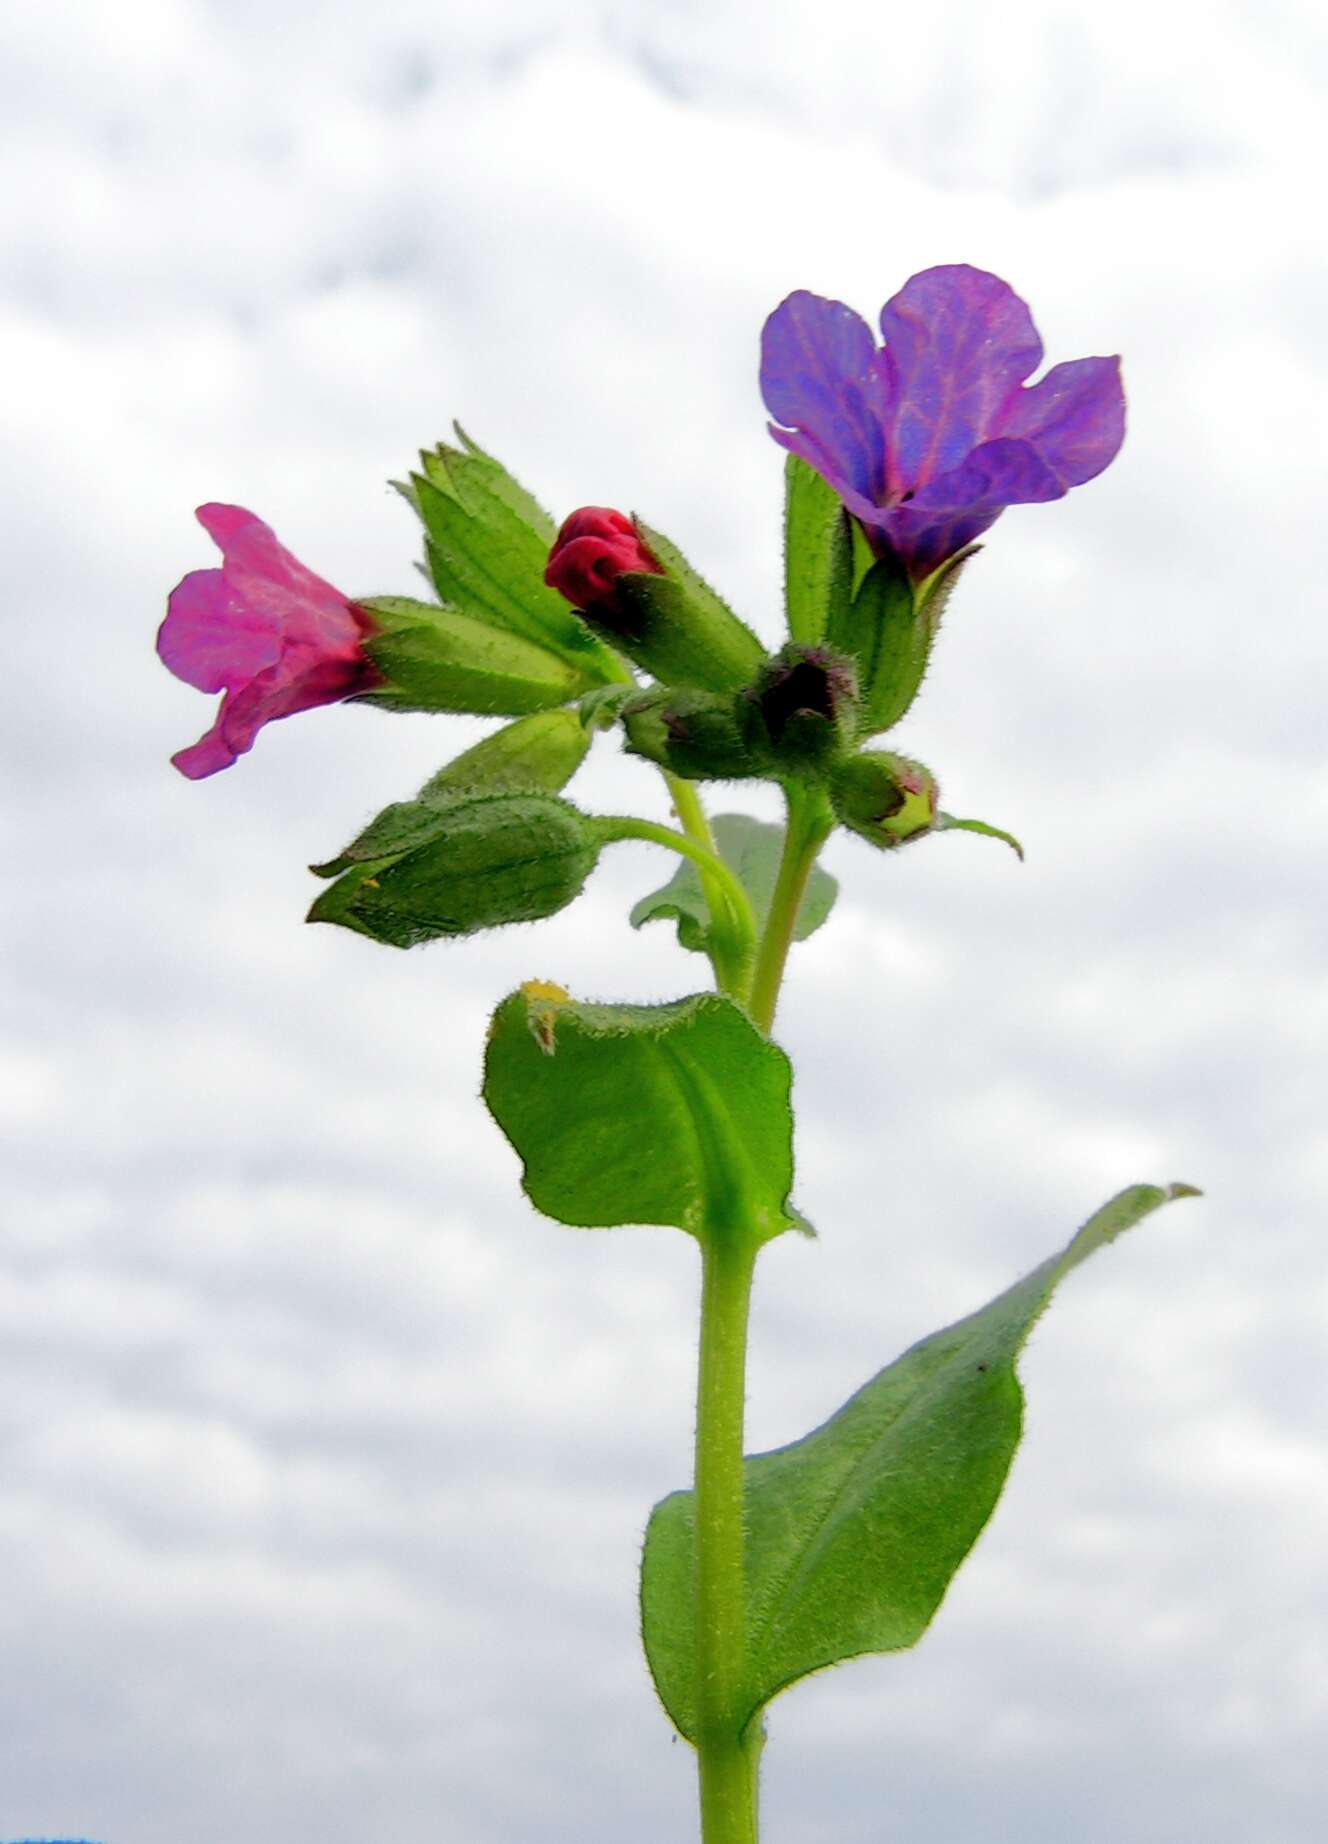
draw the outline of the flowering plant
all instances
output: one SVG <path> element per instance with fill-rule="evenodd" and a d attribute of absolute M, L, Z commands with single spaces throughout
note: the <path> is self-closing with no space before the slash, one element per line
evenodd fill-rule
<path fill-rule="evenodd" d="M 879 743 L 914 705 L 948 599 L 976 541 L 1009 505 L 1056 499 L 1108 466 L 1124 437 L 1124 403 L 1116 359 L 1077 359 L 1027 386 L 1043 350 L 1026 307 L 1002 280 L 962 265 L 915 275 L 882 311 L 883 347 L 851 309 L 800 290 L 775 309 L 763 332 L 761 385 L 786 461 L 786 639 L 772 654 L 663 535 L 615 510 L 586 506 L 555 526 L 507 470 L 465 437 L 427 452 L 401 490 L 421 521 L 435 600 L 346 597 L 294 560 L 252 513 L 212 504 L 197 515 L 223 551 L 222 569 L 191 573 L 172 594 L 158 649 L 171 671 L 224 699 L 216 725 L 174 761 L 194 779 L 232 765 L 266 722 L 344 697 L 393 709 L 480 713 L 508 719 L 313 870 L 326 881 L 309 915 L 399 949 L 549 915 L 576 901 L 602 852 L 618 840 L 650 840 L 681 860 L 670 881 L 637 903 L 631 922 L 673 919 L 681 946 L 709 960 L 714 986 L 657 1006 L 585 1003 L 548 981 L 530 981 L 497 1006 L 485 1055 L 484 1099 L 523 1164 L 523 1185 L 536 1207 L 564 1225 L 668 1224 L 698 1243 L 702 1281 L 694 1478 L 650 1514 L 641 1572 L 642 1629 L 648 1665 L 667 1715 L 697 1752 L 703 1844 L 756 1844 L 757 1778 L 767 1704 L 806 1675 L 846 1659 L 916 1644 L 997 1502 L 1020 1435 L 1022 1398 L 1015 1362 L 1066 1271 L 1190 1186 L 1138 1184 L 1116 1196 L 1029 1276 L 879 1371 L 823 1426 L 775 1453 L 744 1455 L 746 1322 L 757 1257 L 768 1240 L 810 1227 L 793 1203 L 791 1065 L 771 1035 L 790 948 L 827 921 L 837 887 L 816 861 L 836 827 L 885 852 L 958 828 L 1018 843 L 995 825 L 946 813 L 931 770 Z M 564 792 L 595 741 L 612 736 L 664 773 L 678 828 L 628 814 L 586 814 Z M 786 802 L 782 829 L 739 814 L 706 815 L 704 783 L 772 781 Z"/>

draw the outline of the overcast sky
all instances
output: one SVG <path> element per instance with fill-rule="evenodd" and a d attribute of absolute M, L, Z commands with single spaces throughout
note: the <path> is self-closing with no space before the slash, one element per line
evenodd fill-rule
<path fill-rule="evenodd" d="M 760 322 L 794 286 L 876 308 L 916 268 L 964 260 L 1003 274 L 1032 305 L 1051 361 L 1121 351 L 1132 421 L 1119 463 L 1065 502 L 1007 513 L 955 598 L 930 679 L 899 740 L 937 771 L 948 806 L 1013 828 L 1029 858 L 956 834 L 888 859 L 835 840 L 840 906 L 796 959 L 777 1033 L 796 1060 L 798 1202 L 822 1232 L 764 1256 L 754 1328 L 750 1444 L 795 1439 L 904 1346 L 1001 1290 L 1128 1181 L 1183 1179 L 1205 1187 L 1070 1279 L 1025 1359 L 1029 1426 L 1006 1500 L 918 1651 L 831 1672 L 773 1706 L 764 1803 L 769 1844 L 1310 1844 L 1321 1836 L 1328 1684 L 1324 1073 L 1328 409 L 1322 124 L 1328 29 L 1311 1 L 1184 5 L 587 3 L 8 0 L 0 82 L 7 622 L 0 1352 L 0 1838 L 85 1835 L 112 1844 L 369 1844 L 414 1837 L 482 1844 L 673 1844 L 693 1833 L 692 1760 L 656 1707 L 635 1640 L 636 1551 L 651 1502 L 688 1478 L 697 1262 L 673 1231 L 572 1232 L 536 1218 L 476 1090 L 486 1013 L 521 978 L 552 977 L 587 998 L 669 998 L 702 982 L 665 927 L 629 931 L 629 906 L 673 868 L 648 846 L 615 847 L 578 906 L 546 925 L 403 955 L 302 920 L 318 861 L 480 731 L 462 721 L 324 709 L 272 727 L 233 771 L 191 786 L 166 759 L 208 725 L 210 702 L 169 678 L 150 650 L 169 587 L 212 558 L 194 504 L 237 500 L 347 593 L 412 592 L 417 530 L 386 482 L 457 416 L 559 515 L 584 502 L 631 506 L 671 536 L 774 644 L 778 631 L 781 465 L 756 390 Z M 667 814 L 660 783 L 603 744 L 574 793 L 587 808 Z"/>

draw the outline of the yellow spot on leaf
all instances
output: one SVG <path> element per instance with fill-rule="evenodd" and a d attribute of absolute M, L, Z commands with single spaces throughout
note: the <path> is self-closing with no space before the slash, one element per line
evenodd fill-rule
<path fill-rule="evenodd" d="M 542 1052 L 550 1056 L 555 1053 L 557 1008 L 570 1002 L 570 994 L 562 987 L 552 982 L 534 980 L 523 983 L 521 991 L 527 1003 L 528 1025 Z"/>

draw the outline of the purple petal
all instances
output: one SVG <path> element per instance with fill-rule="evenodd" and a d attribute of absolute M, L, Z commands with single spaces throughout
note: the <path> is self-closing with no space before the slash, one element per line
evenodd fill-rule
<path fill-rule="evenodd" d="M 1057 365 L 1036 385 L 1021 389 L 1008 407 L 999 433 L 1027 440 L 1067 487 L 1081 484 L 1099 474 L 1115 457 L 1124 438 L 1125 406 L 1118 358 L 1091 357 Z"/>
<path fill-rule="evenodd" d="M 873 522 L 903 559 L 915 581 L 922 578 L 985 531 L 1009 504 L 1047 501 L 1064 496 L 1067 489 L 1029 441 L 1001 438 L 981 444 L 957 467 L 920 490 L 907 503 L 877 515 Z"/>
<path fill-rule="evenodd" d="M 957 467 L 986 438 L 1003 432 L 1003 416 L 1010 398 L 1041 360 L 1042 346 L 1027 307 L 1002 279 L 966 265 L 936 266 L 912 277 L 881 311 L 881 325 L 886 344 L 882 365 L 884 391 L 883 414 L 889 458 L 889 490 L 892 494 L 919 489 Z"/>
<path fill-rule="evenodd" d="M 157 651 L 171 673 L 203 692 L 233 690 L 273 664 L 279 655 L 280 622 L 271 608 L 260 610 L 238 595 L 221 569 L 195 571 L 185 576 L 168 598 L 168 613 L 158 633 Z"/>
<path fill-rule="evenodd" d="M 882 496 L 885 476 L 884 439 L 875 408 L 875 341 L 866 321 L 844 304 L 801 290 L 792 294 L 767 318 L 762 335 L 761 387 L 766 406 L 775 421 L 797 432 L 798 442 L 773 429 L 776 439 L 808 462 L 839 490 L 847 487 L 873 501 Z"/>

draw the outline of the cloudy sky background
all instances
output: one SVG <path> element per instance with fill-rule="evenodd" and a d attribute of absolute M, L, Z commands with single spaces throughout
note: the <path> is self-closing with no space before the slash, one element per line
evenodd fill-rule
<path fill-rule="evenodd" d="M 889 861 L 842 839 L 828 853 L 845 891 L 828 927 L 798 954 L 778 1033 L 797 1061 L 799 1201 L 822 1231 L 765 1255 L 754 1328 L 751 1445 L 795 1439 L 899 1349 L 1002 1289 L 1125 1182 L 1182 1178 L 1206 1187 L 1070 1280 L 1025 1360 L 1029 1430 L 1006 1501 L 918 1651 L 832 1672 L 774 1705 L 764 1804 L 769 1844 L 1020 1843 L 1307 1844 L 1321 1835 L 1328 1707 L 1325 1190 L 1324 499 L 1328 475 L 1322 119 L 1328 28 L 1311 3 L 1207 6 L 696 4 L 295 4 L 8 4 L 0 82 L 7 624 L 0 1278 L 0 1837 L 85 1834 L 115 1844 L 670 1841 L 692 1835 L 692 1763 L 656 1708 L 635 1641 L 635 1558 L 649 1504 L 687 1478 L 697 1264 L 687 1239 L 667 1231 L 573 1232 L 537 1220 L 476 1093 L 485 1014 L 522 977 L 554 977 L 585 997 L 669 997 L 696 987 L 701 965 L 624 914 L 672 868 L 647 846 L 614 848 L 579 906 L 541 928 L 403 955 L 301 921 L 318 860 L 479 732 L 461 721 L 324 710 L 272 728 L 233 772 L 190 786 L 166 762 L 210 717 L 150 653 L 167 588 L 211 556 L 190 509 L 209 497 L 252 505 L 301 558 L 352 594 L 412 589 L 417 531 L 385 481 L 458 416 L 552 508 L 621 503 L 670 533 L 773 642 L 778 634 L 780 454 L 764 433 L 754 360 L 763 315 L 797 285 L 874 309 L 914 269 L 963 259 L 1005 274 L 1033 305 L 1051 360 L 1121 350 L 1133 417 L 1122 460 L 1066 503 L 1007 514 L 956 597 L 931 679 L 900 740 L 937 769 L 950 807 L 1013 827 L 1029 858 L 956 834 Z M 603 745 L 575 792 L 586 807 L 667 813 L 661 785 Z"/>

